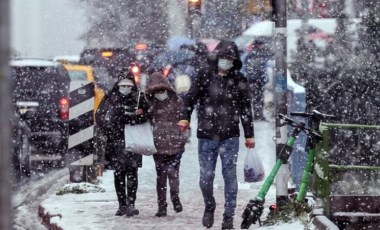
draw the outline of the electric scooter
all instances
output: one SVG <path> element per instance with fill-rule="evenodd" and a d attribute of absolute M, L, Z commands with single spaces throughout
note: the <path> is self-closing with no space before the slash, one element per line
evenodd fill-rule
<path fill-rule="evenodd" d="M 315 148 L 318 143 L 322 141 L 322 135 L 317 131 L 320 124 L 323 119 L 332 118 L 337 118 L 333 115 L 323 114 L 316 110 L 314 110 L 310 113 L 296 112 L 291 113 L 292 116 L 297 116 L 309 118 L 308 128 L 304 122 L 297 122 L 283 114 L 278 115 L 285 125 L 289 125 L 295 128 L 294 129 L 286 144 L 281 150 L 278 158 L 268 177 L 266 179 L 255 199 L 251 199 L 247 205 L 242 215 L 243 220 L 241 224 L 241 229 L 247 229 L 258 221 L 261 226 L 260 217 L 263 212 L 265 200 L 265 197 L 279 170 L 283 163 L 288 161 L 293 149 L 293 146 L 300 132 L 304 132 L 307 136 L 307 141 L 306 146 L 308 150 L 308 155 L 306 164 L 302 178 L 299 191 L 296 198 L 296 202 L 300 203 L 304 201 L 308 187 L 310 175 L 315 155 Z"/>

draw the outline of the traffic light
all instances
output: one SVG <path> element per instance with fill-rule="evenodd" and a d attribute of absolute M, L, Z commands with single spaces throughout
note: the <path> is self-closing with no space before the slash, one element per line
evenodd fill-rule
<path fill-rule="evenodd" d="M 188 0 L 188 13 L 191 14 L 201 14 L 201 12 L 202 0 Z"/>

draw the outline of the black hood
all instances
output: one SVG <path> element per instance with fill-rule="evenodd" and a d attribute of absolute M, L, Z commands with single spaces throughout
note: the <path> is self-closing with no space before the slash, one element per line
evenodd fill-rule
<path fill-rule="evenodd" d="M 240 70 L 242 67 L 242 63 L 240 59 L 240 56 L 238 48 L 235 42 L 227 40 L 221 40 L 215 48 L 209 58 L 209 63 L 212 65 L 217 65 L 217 62 L 219 58 L 227 57 L 232 59 L 234 60 L 233 65 L 234 63 L 233 70 Z"/>

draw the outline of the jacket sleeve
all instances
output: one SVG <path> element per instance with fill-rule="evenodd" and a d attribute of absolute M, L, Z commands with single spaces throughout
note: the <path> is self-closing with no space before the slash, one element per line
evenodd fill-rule
<path fill-rule="evenodd" d="M 144 96 L 141 93 L 139 102 L 139 106 L 138 108 L 143 110 L 143 114 L 138 114 L 140 115 L 135 114 L 135 111 L 131 112 L 132 111 L 121 110 L 122 112 L 122 114 L 120 114 L 120 122 L 124 124 L 135 125 L 143 123 L 147 121 L 148 119 L 148 105 L 146 101 Z M 136 102 L 133 107 L 136 107 L 137 103 L 137 100 Z"/>
<path fill-rule="evenodd" d="M 200 70 L 196 77 L 195 78 L 188 92 L 184 95 L 183 100 L 183 108 L 181 111 L 180 116 L 180 120 L 186 120 L 190 121 L 191 115 L 193 111 L 194 107 L 198 101 L 200 94 L 203 90 L 204 83 L 202 79 L 206 79 L 205 75 L 207 75 L 207 69 L 205 68 L 201 70 Z"/>
<path fill-rule="evenodd" d="M 109 93 L 105 95 L 96 111 L 95 116 L 95 121 L 96 123 L 102 131 L 106 133 L 111 127 L 110 116 L 110 101 L 111 97 L 110 97 Z"/>
<path fill-rule="evenodd" d="M 245 138 L 253 138 L 254 136 L 254 127 L 252 111 L 251 100 L 248 89 L 249 89 L 248 85 L 247 80 L 242 74 L 238 74 L 241 75 L 239 78 L 240 79 L 239 84 L 239 95 L 240 99 L 239 101 L 240 117 L 242 124 Z"/>

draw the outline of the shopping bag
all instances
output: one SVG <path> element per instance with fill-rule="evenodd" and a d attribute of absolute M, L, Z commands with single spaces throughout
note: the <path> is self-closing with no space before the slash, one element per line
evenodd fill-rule
<path fill-rule="evenodd" d="M 255 149 L 251 148 L 252 149 L 248 149 L 246 155 L 244 165 L 244 178 L 245 182 L 258 182 L 263 180 L 265 176 L 265 171 L 263 165 L 263 164 Z"/>
<path fill-rule="evenodd" d="M 148 121 L 141 124 L 135 125 L 125 125 L 124 133 L 125 135 L 125 147 L 127 151 L 140 154 L 149 156 L 155 154 L 157 151 L 155 147 L 153 135 L 153 129 L 149 121 Z"/>

